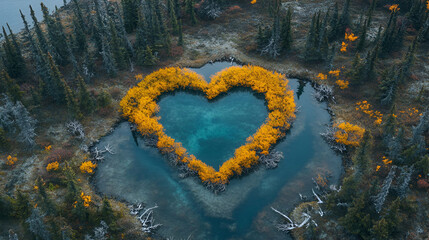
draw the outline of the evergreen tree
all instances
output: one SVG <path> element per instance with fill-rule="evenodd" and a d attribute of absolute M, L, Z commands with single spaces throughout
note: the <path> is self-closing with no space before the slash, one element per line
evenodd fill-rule
<path fill-rule="evenodd" d="M 126 50 L 122 45 L 117 33 L 116 29 L 112 21 L 110 21 L 110 37 L 111 35 L 110 48 L 112 49 L 113 57 L 117 66 L 115 67 L 122 70 L 126 68 L 127 64 Z"/>
<path fill-rule="evenodd" d="M 194 1 L 192 0 L 185 0 L 186 2 L 186 6 L 187 12 L 190 18 L 191 24 L 194 25 L 197 23 L 196 15 L 194 7 Z"/>
<path fill-rule="evenodd" d="M 280 55 L 281 47 L 281 37 L 280 33 L 281 29 L 280 28 L 279 11 L 276 12 L 278 13 L 274 15 L 273 24 L 271 30 L 270 36 L 266 44 L 261 50 L 261 55 L 265 54 L 274 59 L 278 56 Z"/>
<path fill-rule="evenodd" d="M 40 27 L 39 23 L 35 15 L 35 13 L 31 6 L 30 7 L 30 14 L 33 20 L 34 30 L 36 34 L 39 45 L 39 46 L 43 52 L 44 53 L 46 54 L 47 53 L 51 50 L 49 45 L 43 32 Z"/>
<path fill-rule="evenodd" d="M 18 101 L 22 101 L 22 91 L 21 91 L 19 86 L 9 75 L 4 69 L 0 74 L 0 94 L 3 93 L 7 94 L 12 100 L 14 102 Z"/>
<path fill-rule="evenodd" d="M 357 49 L 358 52 L 360 52 L 364 49 L 365 45 L 367 29 L 368 26 L 367 21 L 369 20 L 365 20 L 364 24 L 363 24 L 361 29 L 360 31 L 358 44 L 356 49 Z"/>
<path fill-rule="evenodd" d="M 116 220 L 116 218 L 114 214 L 114 212 L 108 199 L 106 198 L 108 197 L 104 197 L 103 200 L 103 205 L 101 211 L 101 219 L 106 222 L 106 223 L 110 225 L 114 225 Z"/>
<path fill-rule="evenodd" d="M 81 112 L 85 114 L 89 114 L 93 112 L 95 107 L 95 101 L 93 97 L 91 96 L 83 79 L 81 76 L 78 76 L 77 78 L 79 89 L 79 107 Z"/>
<path fill-rule="evenodd" d="M 23 193 L 19 190 L 18 190 L 15 198 L 12 203 L 13 211 L 13 216 L 19 219 L 25 219 L 30 215 L 31 205 L 30 207 L 29 197 L 28 195 Z"/>
<path fill-rule="evenodd" d="M 6 31 L 4 27 L 2 27 L 3 33 L 5 39 L 3 43 L 3 48 L 4 52 L 3 63 L 9 75 L 14 78 L 22 76 L 25 72 L 25 62 L 20 52 L 20 49 L 18 44 L 16 41 L 15 37 L 12 32 L 11 34 L 13 41 L 14 42 L 11 42 Z"/>
<path fill-rule="evenodd" d="M 289 7 L 287 12 L 286 17 L 284 17 L 282 21 L 280 39 L 281 37 L 281 47 L 282 51 L 286 51 L 290 49 L 291 48 L 292 40 L 291 18 L 292 12 L 291 13 L 291 8 Z"/>
<path fill-rule="evenodd" d="M 123 10 L 124 22 L 125 29 L 127 33 L 133 33 L 136 28 L 138 24 L 138 17 L 139 1 L 137 0 L 121 0 L 122 10 Z"/>
<path fill-rule="evenodd" d="M 83 52 L 88 50 L 87 47 L 87 41 L 86 36 L 83 29 L 82 28 L 80 23 L 79 25 L 78 19 L 75 17 L 74 17 L 72 22 L 73 26 L 73 32 L 74 36 L 73 37 L 74 41 L 73 48 L 74 52 L 78 54 L 82 54 Z"/>
<path fill-rule="evenodd" d="M 313 14 L 312 22 L 307 37 L 304 53 L 304 59 L 309 62 L 314 61 L 326 60 L 328 54 L 329 48 L 326 30 L 328 16 L 326 13 L 324 20 L 320 23 L 320 12 Z"/>
<path fill-rule="evenodd" d="M 380 55 L 384 55 L 400 47 L 402 43 L 402 41 L 404 29 L 403 25 L 399 26 L 397 24 L 397 19 L 398 11 L 395 11 L 391 12 L 389 20 L 387 26 L 383 32 L 383 33 L 380 39 Z"/>
<path fill-rule="evenodd" d="M 370 200 L 365 192 L 356 197 L 353 201 L 352 206 L 347 209 L 347 214 L 343 217 L 339 219 L 340 223 L 351 233 L 359 236 L 365 239 L 369 238 L 371 226 L 372 226 L 371 216 L 368 211 Z"/>
<path fill-rule="evenodd" d="M 174 6 L 173 5 L 173 0 L 167 0 L 168 6 L 168 13 L 170 24 L 173 34 L 177 35 L 179 32 L 179 26 L 176 15 Z"/>
<path fill-rule="evenodd" d="M 178 46 L 183 46 L 183 36 L 182 25 L 182 21 L 180 20 L 179 19 L 178 32 L 179 30 L 178 35 L 179 35 L 178 38 Z"/>
<path fill-rule="evenodd" d="M 397 66 L 393 65 L 390 69 L 385 71 L 382 75 L 382 80 L 379 86 L 379 87 L 381 94 L 380 98 L 381 100 L 381 104 L 384 105 L 388 106 L 392 104 L 395 99 L 400 76 L 398 69 L 397 71 Z"/>
<path fill-rule="evenodd" d="M 74 8 L 73 7 L 74 14 L 76 17 L 81 29 L 86 33 L 88 28 L 86 24 L 83 16 L 82 11 L 79 5 L 77 0 L 72 0 Z"/>
<path fill-rule="evenodd" d="M 346 29 L 346 28 L 350 26 L 350 14 L 349 12 L 350 0 L 344 0 L 344 3 L 341 15 L 339 18 L 338 23 L 336 27 L 336 31 L 337 35 L 343 35 Z"/>
<path fill-rule="evenodd" d="M 378 0 L 372 0 L 370 7 L 370 9 L 368 11 L 367 15 L 366 28 L 370 28 L 372 21 L 372 19 L 373 13 L 376 7 L 377 1 Z"/>
<path fill-rule="evenodd" d="M 47 58 L 49 69 L 49 73 L 50 77 L 46 83 L 45 81 L 44 90 L 45 94 L 46 92 L 46 96 L 52 98 L 53 101 L 60 104 L 65 102 L 66 101 L 65 96 L 66 98 L 65 86 L 63 83 L 63 78 L 60 72 L 51 55 L 49 53 L 47 57 Z"/>
<path fill-rule="evenodd" d="M 358 178 L 364 177 L 365 175 L 369 173 L 369 171 L 371 164 L 371 160 L 369 156 L 370 148 L 371 150 L 372 140 L 371 133 L 367 130 L 365 132 L 360 144 L 356 152 L 356 153 L 352 159 L 355 167 L 355 176 Z"/>
<path fill-rule="evenodd" d="M 337 1 L 334 6 L 334 10 L 329 22 L 330 30 L 329 34 L 328 32 L 328 37 L 331 42 L 333 40 L 338 36 L 337 27 L 339 19 L 338 6 Z"/>
<path fill-rule="evenodd" d="M 155 56 L 153 56 L 151 48 L 148 46 L 147 45 L 146 50 L 144 56 L 145 56 L 144 65 L 149 66 L 153 66 L 156 62 L 157 61 Z"/>
<path fill-rule="evenodd" d="M 68 63 L 67 40 L 64 34 L 63 29 L 59 16 L 57 20 L 50 16 L 49 11 L 45 5 L 41 2 L 41 6 L 44 18 L 44 21 L 47 27 L 49 40 L 50 43 L 53 47 L 55 53 L 54 57 L 57 64 L 64 65 Z"/>
<path fill-rule="evenodd" d="M 68 85 L 63 78 L 62 82 L 63 88 L 65 92 L 65 96 L 67 107 L 68 110 L 71 117 L 74 118 L 81 118 L 82 116 L 81 111 L 80 113 L 79 105 L 72 90 L 71 89 Z"/>
<path fill-rule="evenodd" d="M 11 37 L 12 39 L 12 41 L 16 51 L 22 56 L 22 53 L 19 41 L 18 40 L 12 30 L 8 23 L 6 23 Z"/>

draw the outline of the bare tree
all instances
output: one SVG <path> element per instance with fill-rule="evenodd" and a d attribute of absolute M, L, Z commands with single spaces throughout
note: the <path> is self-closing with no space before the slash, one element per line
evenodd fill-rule
<path fill-rule="evenodd" d="M 21 143 L 30 148 L 34 147 L 36 143 L 34 139 L 36 135 L 35 130 L 35 126 L 38 121 L 31 117 L 29 113 L 23 104 L 19 101 L 14 103 L 4 94 L 2 97 L 3 106 L 0 106 L 0 126 L 4 129 L 10 134 L 15 135 L 17 141 Z"/>
<path fill-rule="evenodd" d="M 394 177 L 395 177 L 397 166 L 393 165 L 395 166 L 392 166 L 387 177 L 386 178 L 383 183 L 380 191 L 377 195 L 373 197 L 375 208 L 378 214 L 381 211 L 384 204 L 386 198 L 388 194 Z"/>

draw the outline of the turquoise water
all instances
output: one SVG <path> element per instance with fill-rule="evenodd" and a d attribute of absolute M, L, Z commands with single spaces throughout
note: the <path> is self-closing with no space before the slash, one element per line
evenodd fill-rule
<path fill-rule="evenodd" d="M 160 235 L 177 239 L 185 239 L 189 236 L 193 239 L 285 239 L 286 235 L 277 231 L 274 225 L 279 218 L 270 209 L 270 205 L 284 211 L 293 207 L 299 200 L 299 193 L 310 196 L 313 185 L 311 178 L 320 173 L 329 172 L 333 183 L 337 182 L 341 168 L 341 160 L 319 136 L 331 119 L 324 103 L 318 103 L 312 95 L 314 91 L 310 85 L 292 78 L 289 85 L 300 96 L 295 101 L 300 108 L 293 126 L 285 139 L 275 146 L 276 150 L 283 152 L 285 157 L 276 169 L 268 170 L 261 167 L 245 176 L 231 180 L 225 192 L 217 195 L 203 187 L 199 180 L 191 177 L 182 179 L 178 177 L 178 172 L 158 153 L 157 149 L 145 146 L 144 139 L 138 138 L 135 142 L 127 122 L 120 123 L 113 133 L 101 139 L 97 146 L 102 147 L 108 144 L 115 147 L 116 155 L 106 155 L 106 159 L 100 163 L 94 178 L 94 184 L 101 193 L 131 202 L 143 202 L 150 206 L 156 204 L 160 207 L 155 211 L 155 221 L 164 225 L 157 231 Z M 262 99 L 258 99 L 251 92 L 237 91 L 209 103 L 204 97 L 181 92 L 163 97 L 159 102 L 161 121 L 168 134 L 183 142 L 190 152 L 215 167 L 230 157 L 236 147 L 245 143 L 245 138 L 256 131 L 267 115 L 267 110 Z M 209 79 L 210 75 L 228 66 L 229 62 L 208 64 L 198 69 L 192 69 Z"/>
<path fill-rule="evenodd" d="M 9 23 L 10 26 L 15 33 L 19 32 L 24 26 L 22 19 L 20 15 L 19 10 L 21 9 L 23 13 L 26 17 L 27 22 L 32 23 L 29 6 L 31 5 L 40 23 L 43 20 L 40 3 L 43 2 L 48 8 L 51 12 L 55 10 L 55 6 L 59 7 L 63 6 L 63 0 L 0 0 L 0 27 L 3 26 L 6 28 L 6 23 Z M 67 0 L 68 3 L 71 0 Z"/>

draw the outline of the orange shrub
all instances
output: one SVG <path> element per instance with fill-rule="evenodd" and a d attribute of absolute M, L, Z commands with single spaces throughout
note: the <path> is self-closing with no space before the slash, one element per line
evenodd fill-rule
<path fill-rule="evenodd" d="M 46 168 L 46 169 L 49 173 L 49 171 L 54 171 L 58 170 L 59 166 L 59 164 L 56 160 L 55 162 L 49 163 Z"/>
<path fill-rule="evenodd" d="M 210 83 L 206 82 L 203 77 L 190 70 L 173 67 L 161 69 L 147 76 L 143 80 L 141 74 L 136 76 L 136 80 L 142 80 L 137 86 L 129 90 L 127 94 L 120 102 L 123 116 L 135 124 L 143 136 L 157 136 L 157 146 L 161 152 L 166 153 L 174 152 L 178 157 L 178 161 L 187 164 L 188 168 L 196 172 L 203 182 L 226 184 L 233 175 L 241 175 L 244 169 L 250 168 L 258 163 L 259 155 L 268 154 L 271 146 L 284 136 L 286 131 L 295 117 L 295 104 L 292 91 L 287 86 L 288 81 L 284 76 L 278 73 L 269 71 L 257 66 L 233 66 L 216 74 Z M 248 138 L 247 143 L 236 150 L 234 156 L 228 160 L 220 167 L 218 172 L 193 156 L 188 154 L 186 149 L 181 144 L 165 134 L 163 127 L 158 121 L 157 113 L 159 109 L 156 101 L 161 94 L 179 89 L 197 90 L 205 93 L 208 99 L 213 99 L 235 87 L 246 87 L 265 96 L 269 113 L 267 120 L 254 135 Z"/>
<path fill-rule="evenodd" d="M 82 173 L 93 173 L 93 170 L 96 168 L 97 164 L 95 164 L 90 161 L 86 161 L 81 164 L 80 169 Z"/>
<path fill-rule="evenodd" d="M 351 124 L 347 122 L 343 122 L 339 124 L 335 124 L 334 126 L 337 130 L 334 135 L 336 142 L 349 146 L 355 146 L 353 147 L 359 146 L 360 141 L 362 138 L 365 131 L 365 129 L 360 127 L 356 125 Z"/>

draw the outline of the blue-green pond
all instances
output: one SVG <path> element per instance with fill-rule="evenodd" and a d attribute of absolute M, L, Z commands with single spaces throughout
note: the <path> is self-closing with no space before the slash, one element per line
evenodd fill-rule
<path fill-rule="evenodd" d="M 275 150 L 283 152 L 284 157 L 276 169 L 267 169 L 260 167 L 247 175 L 231 180 L 225 191 L 217 195 L 206 189 L 197 178 L 191 177 L 182 179 L 178 176 L 178 172 L 155 148 L 146 146 L 143 139 L 139 137 L 135 141 L 128 122 L 121 122 L 111 134 L 101 139 L 97 146 L 99 148 L 109 144 L 115 149 L 115 155 L 106 154 L 104 161 L 99 163 L 94 179 L 94 184 L 100 193 L 130 202 L 142 202 L 149 206 L 158 205 L 154 213 L 156 222 L 164 225 L 157 231 L 161 236 L 177 239 L 185 239 L 189 236 L 193 239 L 284 239 L 286 235 L 276 230 L 275 225 L 280 218 L 270 210 L 270 206 L 283 210 L 291 209 L 299 200 L 299 193 L 311 197 L 312 179 L 320 173 L 330 172 L 332 184 L 338 181 L 341 169 L 341 158 L 334 153 L 320 135 L 329 123 L 330 117 L 326 109 L 326 104 L 317 102 L 313 97 L 314 89 L 306 82 L 295 79 L 289 79 L 289 85 L 294 92 L 297 105 L 300 109 L 292 127 L 284 139 L 275 146 Z M 167 134 L 181 142 L 186 149 L 198 158 L 216 168 L 233 155 L 235 149 L 245 143 L 246 138 L 254 133 L 265 120 L 268 114 L 264 100 L 255 96 L 251 91 L 237 90 L 210 102 L 202 95 L 180 92 L 164 95 L 159 101 L 161 122 Z M 231 65 L 229 62 L 215 62 L 193 70 L 202 75 L 209 81 L 211 75 Z"/>

